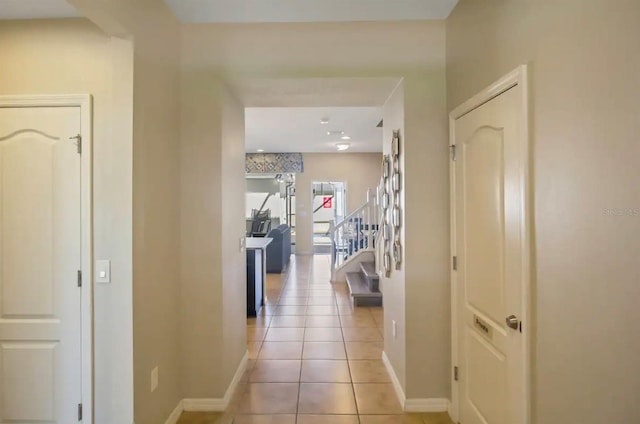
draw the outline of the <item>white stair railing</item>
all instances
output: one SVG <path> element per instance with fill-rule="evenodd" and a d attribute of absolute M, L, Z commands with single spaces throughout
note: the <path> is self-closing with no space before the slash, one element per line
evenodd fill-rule
<path fill-rule="evenodd" d="M 347 216 L 339 223 L 331 222 L 330 227 L 330 236 L 332 244 L 331 266 L 332 274 L 359 252 L 365 250 L 374 251 L 376 242 L 376 235 L 378 231 L 378 209 L 375 194 L 370 190 L 367 191 L 367 202 Z"/>

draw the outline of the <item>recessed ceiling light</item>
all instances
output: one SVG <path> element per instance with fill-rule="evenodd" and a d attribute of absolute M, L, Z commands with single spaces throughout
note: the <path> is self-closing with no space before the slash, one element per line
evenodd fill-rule
<path fill-rule="evenodd" d="M 347 135 L 343 136 L 340 138 L 343 140 L 349 140 L 352 138 L 349 136 L 345 136 Z"/>
<path fill-rule="evenodd" d="M 320 121 L 321 124 L 323 125 L 327 125 L 329 122 L 329 118 L 322 118 Z"/>
<path fill-rule="evenodd" d="M 259 154 L 260 153 L 264 152 L 264 149 L 258 149 L 256 150 Z"/>
<path fill-rule="evenodd" d="M 332 131 L 327 131 L 327 135 L 331 136 L 332 135 L 344 135 L 344 131 L 339 130 L 336 130 Z"/>
<path fill-rule="evenodd" d="M 342 151 L 349 149 L 350 145 L 349 143 L 337 143 L 336 146 L 337 150 Z"/>

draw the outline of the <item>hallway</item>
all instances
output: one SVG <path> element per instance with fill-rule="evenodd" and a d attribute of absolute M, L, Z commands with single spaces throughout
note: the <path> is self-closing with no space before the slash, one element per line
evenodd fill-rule
<path fill-rule="evenodd" d="M 440 424 L 450 424 L 447 414 L 403 414 L 381 357 L 383 346 L 383 308 L 352 308 L 346 284 L 334 285 L 330 283 L 330 257 L 326 255 L 312 256 L 295 256 L 286 274 L 269 274 L 266 287 L 267 301 L 259 317 L 247 319 L 247 341 L 250 360 L 247 370 L 229 409 L 223 414 L 184 413 L 180 424 Z"/>

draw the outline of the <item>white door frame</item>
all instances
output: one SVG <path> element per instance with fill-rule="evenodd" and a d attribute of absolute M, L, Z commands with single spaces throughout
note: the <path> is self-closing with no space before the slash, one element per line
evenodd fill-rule
<path fill-rule="evenodd" d="M 524 348 L 525 414 L 523 424 L 529 424 L 531 417 L 531 285 L 530 268 L 531 258 L 531 239 L 530 230 L 531 204 L 529 188 L 530 184 L 529 161 L 529 94 L 527 70 L 527 65 L 521 65 L 453 110 L 449 116 L 450 140 L 450 146 L 456 143 L 455 121 L 513 87 L 518 86 L 522 87 L 521 112 L 522 126 L 520 136 L 523 168 L 521 177 L 522 193 L 521 203 L 522 219 L 522 279 L 523 283 L 522 298 L 522 332 Z M 451 274 L 452 346 L 452 365 L 456 366 L 458 362 L 458 304 L 459 298 L 457 277 L 456 272 L 452 270 Z M 456 220 L 455 183 L 456 161 L 450 161 L 450 189 L 451 255 L 456 257 Z M 460 416 L 459 391 L 460 386 L 451 373 L 452 394 L 452 401 L 449 413 L 456 423 Z"/>
<path fill-rule="evenodd" d="M 80 134 L 82 138 L 81 171 L 81 270 L 82 274 L 81 309 L 81 368 L 82 382 L 83 424 L 93 424 L 93 287 L 93 234 L 92 185 L 92 96 L 87 94 L 78 95 L 16 95 L 0 96 L 0 107 L 80 107 L 81 123 Z"/>

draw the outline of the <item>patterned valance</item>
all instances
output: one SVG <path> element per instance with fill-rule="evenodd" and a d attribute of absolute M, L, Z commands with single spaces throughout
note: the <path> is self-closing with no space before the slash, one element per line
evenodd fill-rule
<path fill-rule="evenodd" d="M 302 153 L 247 153 L 245 163 L 246 173 L 265 173 L 269 174 L 274 173 L 302 173 L 304 170 Z"/>

